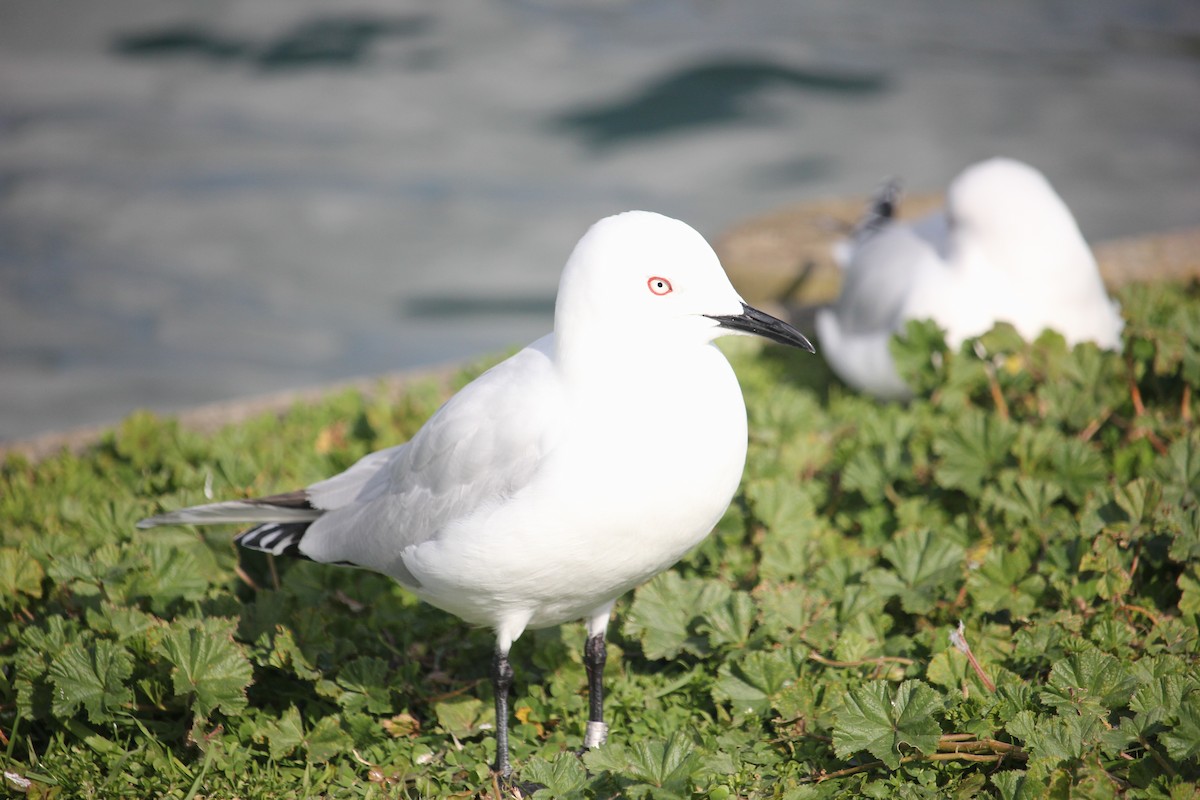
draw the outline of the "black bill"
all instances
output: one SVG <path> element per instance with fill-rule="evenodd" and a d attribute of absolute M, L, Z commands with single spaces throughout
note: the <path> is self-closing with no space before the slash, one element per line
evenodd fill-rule
<path fill-rule="evenodd" d="M 726 316 L 705 315 L 719 323 L 721 327 L 757 335 L 782 344 L 798 347 L 814 354 L 816 350 L 805 336 L 789 324 L 764 312 L 743 303 L 743 314 Z"/>

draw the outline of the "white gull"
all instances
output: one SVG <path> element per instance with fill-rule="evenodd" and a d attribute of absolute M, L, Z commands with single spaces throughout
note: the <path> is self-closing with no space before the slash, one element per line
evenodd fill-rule
<path fill-rule="evenodd" d="M 742 476 L 747 446 L 746 411 L 735 373 L 712 341 L 725 334 L 753 334 L 811 351 L 809 340 L 789 325 L 746 304 L 731 285 L 710 245 L 683 222 L 648 212 L 627 212 L 597 222 L 577 244 L 563 271 L 556 301 L 554 331 L 480 376 L 453 396 L 407 443 L 368 455 L 341 474 L 289 494 L 197 506 L 145 519 L 139 525 L 259 522 L 236 540 L 248 548 L 371 569 L 386 574 L 432 605 L 495 631 L 494 681 L 497 722 L 496 772 L 508 777 L 507 698 L 513 675 L 507 653 L 523 631 L 580 619 L 586 623 L 585 663 L 589 678 L 590 711 L 583 744 L 591 748 L 604 742 L 602 673 L 605 660 L 605 632 L 615 599 L 673 564 L 708 534 L 729 505 Z"/>
<path fill-rule="evenodd" d="M 946 331 L 947 344 L 956 349 L 965 339 L 987 332 L 999 321 L 1010 322 L 1025 339 L 1034 339 L 1047 327 L 1062 334 L 1070 346 L 1089 340 L 1106 349 L 1119 349 L 1123 324 L 1117 304 L 1108 298 L 1094 259 L 1069 209 L 1038 170 L 1014 159 L 994 158 L 968 167 L 949 185 L 945 208 L 911 224 L 892 219 L 896 197 L 895 185 L 887 187 L 841 253 L 843 285 L 835 305 L 817 312 L 816 330 L 824 355 L 836 373 L 850 386 L 884 399 L 905 399 L 912 393 L 896 371 L 887 343 L 911 319 L 931 319 Z"/>

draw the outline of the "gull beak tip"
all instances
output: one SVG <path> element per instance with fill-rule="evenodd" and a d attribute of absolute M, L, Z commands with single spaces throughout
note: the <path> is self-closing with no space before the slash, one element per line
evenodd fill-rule
<path fill-rule="evenodd" d="M 799 348 L 813 354 L 817 351 L 809 339 L 791 325 L 771 315 L 757 309 L 743 302 L 743 313 L 735 315 L 708 315 L 721 327 L 734 331 L 759 336 L 778 343 Z"/>

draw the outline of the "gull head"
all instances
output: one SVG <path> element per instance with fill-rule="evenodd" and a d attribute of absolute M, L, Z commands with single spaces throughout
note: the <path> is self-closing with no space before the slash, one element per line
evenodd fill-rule
<path fill-rule="evenodd" d="M 992 158 L 971 166 L 958 175 L 948 188 L 946 206 L 953 237 L 959 250 L 977 247 L 991 253 L 996 266 L 1007 272 L 1043 274 L 1047 271 L 1094 270 L 1094 262 L 1070 211 L 1043 174 L 1028 164 L 1008 158 Z"/>
<path fill-rule="evenodd" d="M 555 335 L 561 349 L 592 349 L 591 345 L 601 343 L 608 348 L 706 344 L 724 334 L 753 334 L 812 351 L 812 344 L 790 325 L 748 306 L 734 289 L 712 248 L 699 233 L 683 222 L 652 212 L 630 211 L 600 220 L 582 237 L 569 258 L 560 280 L 555 315 Z"/>

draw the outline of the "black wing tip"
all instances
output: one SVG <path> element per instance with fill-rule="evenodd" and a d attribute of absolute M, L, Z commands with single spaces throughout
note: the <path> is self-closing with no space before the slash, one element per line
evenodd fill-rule
<path fill-rule="evenodd" d="M 287 556 L 308 560 L 312 560 L 300 550 L 300 543 L 311 522 L 297 522 L 295 523 L 268 523 L 246 530 L 235 537 L 235 543 L 245 548 L 280 556 Z"/>
<path fill-rule="evenodd" d="M 297 490 L 243 501 L 255 505 L 294 509 L 317 510 L 312 504 L 306 490 Z"/>

